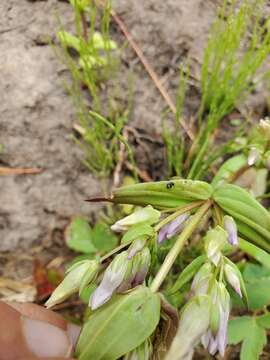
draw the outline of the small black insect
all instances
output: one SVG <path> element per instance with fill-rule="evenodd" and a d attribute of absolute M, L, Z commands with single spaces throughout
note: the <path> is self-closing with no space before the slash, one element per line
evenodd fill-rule
<path fill-rule="evenodd" d="M 174 182 L 168 182 L 166 186 L 168 190 L 169 189 L 170 189 L 175 185 Z"/>

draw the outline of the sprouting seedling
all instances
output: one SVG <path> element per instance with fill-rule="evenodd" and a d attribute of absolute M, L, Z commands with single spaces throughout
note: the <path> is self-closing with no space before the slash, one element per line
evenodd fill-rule
<path fill-rule="evenodd" d="M 112 341 L 108 353 L 116 352 L 120 357 L 139 346 L 142 342 L 150 340 L 149 336 L 155 331 L 160 313 L 159 305 L 151 316 L 147 311 L 146 317 L 154 316 L 153 322 L 149 322 L 152 330 L 147 329 L 132 349 L 117 333 L 123 324 L 116 322 L 122 317 L 118 311 L 118 302 L 125 304 L 127 313 L 132 314 L 133 298 L 140 291 L 146 291 L 151 301 L 159 301 L 158 293 L 165 286 L 167 293 L 179 291 L 179 280 L 174 284 L 170 279 L 171 270 L 185 245 L 208 214 L 210 228 L 203 239 L 204 243 L 205 255 L 188 268 L 185 274 L 186 282 L 193 278 L 191 289 L 192 297 L 183 309 L 178 332 L 168 354 L 170 360 L 179 359 L 179 348 L 182 348 L 183 360 L 187 354 L 192 354 L 200 338 L 205 347 L 213 354 L 219 351 L 222 356 L 225 352 L 227 327 L 230 310 L 230 296 L 227 289 L 228 285 L 247 303 L 245 286 L 238 267 L 223 254 L 242 246 L 240 235 L 268 251 L 270 250 L 270 214 L 248 192 L 234 185 L 227 184 L 214 187 L 205 182 L 186 180 L 161 181 L 160 182 L 131 185 L 114 190 L 109 200 L 116 203 L 135 204 L 143 207 L 113 224 L 112 229 L 124 234 L 121 245 L 113 251 L 99 260 L 98 270 L 88 278 L 84 270 L 82 276 L 83 284 L 95 284 L 96 288 L 90 297 L 89 304 L 93 312 L 86 324 L 80 338 L 78 350 L 79 359 L 87 359 L 95 353 L 100 354 L 104 351 L 99 345 L 106 342 L 105 336 L 113 324 L 109 321 L 97 323 L 95 319 L 102 319 L 110 313 L 118 315 L 111 320 L 118 325 L 116 333 L 110 334 Z M 162 236 L 162 241 L 168 241 L 170 237 L 175 237 L 175 240 L 156 274 L 151 272 L 151 266 L 154 260 L 153 253 L 159 251 L 159 240 Z M 100 333 L 98 339 L 91 341 L 91 348 L 87 341 L 94 332 Z M 133 327 L 137 319 L 126 317 L 128 326 Z M 57 288 L 48 303 L 57 303 Z M 111 256 L 115 256 L 104 272 L 104 265 Z M 252 244 L 255 258 L 259 248 Z M 69 273 L 63 283 L 67 287 Z M 186 276 L 191 270 L 192 276 Z M 138 328 L 141 320 L 138 316 Z M 77 285 L 75 291 L 81 287 Z"/>
<path fill-rule="evenodd" d="M 87 42 L 84 38 L 75 36 L 67 32 L 62 30 L 57 33 L 57 36 L 60 42 L 63 47 L 72 48 L 76 50 L 79 56 L 78 64 L 82 69 L 86 68 L 90 69 L 93 67 L 98 67 L 107 66 L 108 60 L 104 53 L 105 50 L 116 50 L 117 46 L 115 42 L 111 40 L 107 40 L 102 34 L 98 32 L 94 32 L 90 39 Z"/>

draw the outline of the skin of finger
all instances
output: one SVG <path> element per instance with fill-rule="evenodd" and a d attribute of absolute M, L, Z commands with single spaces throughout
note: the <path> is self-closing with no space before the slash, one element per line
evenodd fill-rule
<path fill-rule="evenodd" d="M 6 304 L 0 301 L 0 359 L 16 360 L 25 357 L 33 357 L 33 355 L 28 349 L 24 336 L 22 332 L 21 323 L 21 314 L 13 308 Z"/>
<path fill-rule="evenodd" d="M 52 325 L 56 326 L 66 331 L 67 329 L 67 322 L 58 314 L 50 310 L 46 309 L 41 306 L 31 303 L 22 303 L 8 302 L 7 304 L 15 309 L 23 315 L 31 319 L 42 321 L 49 323 Z"/>

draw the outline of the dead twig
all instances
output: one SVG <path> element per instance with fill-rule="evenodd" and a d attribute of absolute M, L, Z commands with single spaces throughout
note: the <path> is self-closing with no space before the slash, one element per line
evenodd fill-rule
<path fill-rule="evenodd" d="M 0 175 L 15 175 L 32 174 L 38 174 L 44 171 L 44 169 L 38 168 L 12 168 L 0 167 Z"/>
<path fill-rule="evenodd" d="M 153 180 L 149 174 L 148 175 L 147 171 L 139 169 L 140 168 L 135 167 L 135 170 L 134 167 L 133 164 L 129 163 L 131 162 L 125 161 L 125 166 L 129 169 L 127 170 L 134 171 L 134 169 L 136 172 L 141 179 L 146 182 L 149 182 L 153 181 Z"/>

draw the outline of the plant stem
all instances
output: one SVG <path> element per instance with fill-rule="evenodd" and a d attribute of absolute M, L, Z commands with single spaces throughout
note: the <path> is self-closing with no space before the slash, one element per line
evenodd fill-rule
<path fill-rule="evenodd" d="M 174 210 L 176 211 L 168 216 L 155 226 L 155 230 L 156 232 L 160 230 L 162 227 L 175 219 L 182 214 L 183 214 L 197 207 L 198 207 L 204 203 L 204 201 L 197 201 L 187 205 L 183 206 L 177 209 Z"/>
<path fill-rule="evenodd" d="M 193 233 L 202 218 L 211 206 L 212 202 L 208 199 L 198 210 L 177 239 L 174 245 L 169 252 L 166 257 L 155 278 L 150 286 L 151 291 L 154 292 L 158 291 L 159 288 L 169 272 L 171 268 L 177 257 L 181 251 L 185 243 Z"/>

